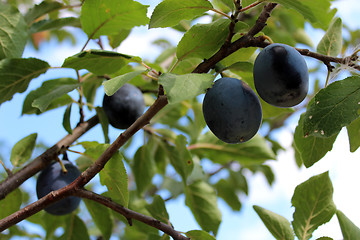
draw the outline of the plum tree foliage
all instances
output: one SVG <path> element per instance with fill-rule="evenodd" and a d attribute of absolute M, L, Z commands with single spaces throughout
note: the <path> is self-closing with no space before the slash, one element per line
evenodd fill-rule
<path fill-rule="evenodd" d="M 0 239 L 10 239 L 16 236 L 51 239 L 109 239 L 113 237 L 124 239 L 216 239 L 222 218 L 217 199 L 221 198 L 233 211 L 240 211 L 249 189 L 248 182 L 254 173 L 264 174 L 270 185 L 277 179 L 267 162 L 275 160 L 282 148 L 272 132 L 284 126 L 284 121 L 298 112 L 303 112 L 294 133 L 293 147 L 297 164 L 308 168 L 320 160 L 331 150 L 337 135 L 343 127 L 347 127 L 351 153 L 359 148 L 360 67 L 356 47 L 359 40 L 359 31 L 353 31 L 343 24 L 332 5 L 333 0 L 272 0 L 183 0 L 145 1 L 123 0 L 57 0 L 47 0 L 36 4 L 28 0 L 4 0 L 0 5 L 0 104 L 11 100 L 15 94 L 25 94 L 22 115 L 36 114 L 38 119 L 46 111 L 62 111 L 63 127 L 69 134 L 61 139 L 54 139 L 53 145 L 38 155 L 37 133 L 26 136 L 14 145 L 9 159 L 0 158 Z M 337 216 L 345 239 L 358 239 L 360 231 L 337 207 L 333 199 L 333 189 L 329 174 L 326 172 L 312 177 L 296 187 L 291 203 L 294 208 L 292 221 L 260 206 L 254 206 L 254 211 L 276 239 L 309 239 L 319 226 Z M 104 90 L 107 98 L 129 83 L 140 89 L 147 110 L 127 124 L 124 131 L 109 127 L 109 123 L 121 122 L 128 116 L 115 116 L 96 104 L 99 93 Z M 162 52 L 152 60 L 120 53 L 116 50 L 139 25 L 149 28 L 165 28 L 183 34 L 176 47 L 167 39 L 159 39 L 152 44 L 161 46 Z M 32 197 L 36 186 L 29 190 L 21 184 L 28 179 L 38 179 L 40 185 L 43 180 L 38 173 L 49 166 L 61 167 L 54 159 L 59 159 L 60 155 L 69 156 L 72 163 L 80 168 L 81 174 L 70 184 L 53 191 L 37 200 Z M 89 37 L 77 54 L 64 58 L 62 66 L 52 66 L 42 59 L 21 57 L 26 47 L 40 48 L 43 41 L 73 39 L 81 31 Z M 166 204 L 181 195 L 185 197 L 184 203 L 191 211 L 200 228 L 181 232 L 171 223 Z M 62 216 L 55 216 L 43 211 L 70 197 L 83 200 L 78 209 Z M 74 69 L 73 77 L 52 79 L 48 77 L 37 89 L 28 89 L 30 82 L 49 71 L 60 71 L 65 68 Z M 314 46 L 304 29 L 306 23 L 325 32 L 318 45 Z M 105 134 L 89 142 L 81 138 L 98 123 Z M 238 135 L 244 130 L 252 130 L 250 135 L 241 135 L 239 144 L 227 144 L 228 133 Z M 296 99 L 288 104 L 279 103 L 277 96 L 268 93 L 274 89 L 281 90 L 281 100 L 292 96 Z M 43 234 L 30 232 L 22 227 L 27 221 L 43 229 Z M 328 76 L 344 69 L 349 77 L 332 79 Z M 309 74 L 303 59 L 319 63 Z M 130 139 L 135 134 L 143 134 L 143 142 L 140 146 Z M 108 138 L 109 131 L 118 131 L 119 135 L 116 139 Z M 51 186 L 58 181 L 47 176 L 46 186 Z M 71 116 L 71 108 L 79 108 L 78 116 Z M 265 57 L 258 60 L 266 49 L 273 49 Z M 95 42 L 97 47 L 89 50 L 88 42 Z M 322 76 L 323 81 L 315 81 L 315 76 Z M 342 34 L 343 29 L 348 32 L 345 39 Z M 122 101 L 117 105 L 133 104 Z M 217 138 L 225 132 L 227 136 Z"/>

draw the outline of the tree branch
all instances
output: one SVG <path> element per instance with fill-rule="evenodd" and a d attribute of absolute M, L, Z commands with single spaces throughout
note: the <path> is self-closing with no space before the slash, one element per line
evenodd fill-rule
<path fill-rule="evenodd" d="M 142 222 L 157 229 L 162 231 L 170 236 L 175 240 L 190 240 L 190 239 L 182 235 L 177 231 L 170 225 L 164 223 L 156 219 L 142 214 L 129 209 L 122 206 L 114 202 L 110 199 L 103 196 L 87 190 L 83 189 L 79 189 L 79 190 L 75 192 L 75 195 L 79 197 L 88 199 L 99 203 L 119 213 L 129 220 L 132 219 Z"/>
<path fill-rule="evenodd" d="M 152 106 L 126 130 L 104 151 L 100 157 L 73 182 L 65 187 L 52 192 L 35 202 L 1 220 L 0 221 L 0 232 L 36 213 L 50 204 L 59 200 L 65 197 L 73 194 L 83 188 L 83 186 L 89 182 L 97 173 L 101 171 L 107 162 L 119 149 L 122 146 L 139 130 L 144 126 L 149 123 L 152 118 L 168 103 L 167 98 L 164 94 L 162 86 L 159 86 L 159 96 Z M 41 158 L 36 161 L 42 164 Z M 67 145 L 60 145 L 60 148 Z M 59 153 L 56 152 L 52 154 Z M 50 163 L 51 157 L 49 161 Z"/>
<path fill-rule="evenodd" d="M 73 131 L 73 133 L 66 136 L 50 148 L 43 153 L 14 174 L 10 175 L 4 180 L 0 184 L 0 200 L 5 198 L 7 194 L 8 194 L 17 188 L 25 181 L 29 178 L 33 176 L 38 172 L 46 167 L 53 160 L 61 153 L 61 151 L 69 146 L 80 137 L 85 133 L 95 126 L 99 121 L 97 116 L 94 116 L 87 121 L 78 125 Z"/>

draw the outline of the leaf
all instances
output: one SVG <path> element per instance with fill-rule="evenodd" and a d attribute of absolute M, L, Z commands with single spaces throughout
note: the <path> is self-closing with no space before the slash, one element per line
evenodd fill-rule
<path fill-rule="evenodd" d="M 102 185 L 106 185 L 110 196 L 113 200 L 126 207 L 127 207 L 129 199 L 128 188 L 128 180 L 126 170 L 122 160 L 122 157 L 118 151 L 117 153 L 112 156 L 112 158 L 108 162 L 100 173 L 100 182 Z M 110 145 L 103 145 L 103 150 L 101 153 L 105 151 L 105 149 Z"/>
<path fill-rule="evenodd" d="M 222 164 L 235 160 L 243 164 L 248 164 L 252 165 L 256 163 L 261 163 L 267 160 L 272 159 L 276 159 L 274 153 L 270 148 L 264 138 L 258 135 L 257 135 L 249 141 L 239 144 L 227 144 L 216 138 L 210 131 L 201 136 L 197 143 L 196 143 L 188 147 L 192 153 L 197 155 L 201 158 L 207 158 L 214 162 Z"/>
<path fill-rule="evenodd" d="M 35 99 L 32 103 L 32 106 L 37 108 L 42 112 L 44 112 L 46 110 L 53 100 L 57 99 L 79 87 L 79 84 L 71 84 L 67 85 L 63 85 L 59 86 L 46 94 L 40 97 Z"/>
<path fill-rule="evenodd" d="M 215 184 L 215 188 L 218 196 L 225 200 L 226 203 L 230 206 L 233 211 L 240 211 L 241 207 L 241 203 L 238 196 L 237 195 L 234 188 L 233 187 L 230 183 L 223 179 L 221 179 Z"/>
<path fill-rule="evenodd" d="M 98 77 L 91 74 L 90 78 L 89 76 L 88 78 L 86 74 L 84 77 L 85 79 L 82 83 L 83 92 L 84 96 L 86 99 L 87 103 L 93 105 L 98 88 L 102 85 L 103 79 Z M 90 106 L 89 109 L 92 109 Z"/>
<path fill-rule="evenodd" d="M 153 157 L 150 152 L 150 149 L 145 145 L 139 148 L 136 152 L 133 161 L 133 171 L 137 188 L 137 193 L 142 194 L 145 190 L 151 183 L 153 177 L 155 173 L 155 165 Z"/>
<path fill-rule="evenodd" d="M 112 234 L 113 225 L 113 221 L 111 217 L 110 210 L 110 209 L 94 201 L 89 200 L 87 199 L 83 199 L 87 209 L 89 212 L 92 218 L 92 220 L 100 231 L 102 235 L 102 236 L 105 240 L 109 240 Z"/>
<path fill-rule="evenodd" d="M 28 160 L 29 160 L 35 147 L 37 137 L 37 133 L 33 133 L 22 139 L 16 143 L 12 149 L 11 154 L 10 160 L 14 167 L 18 167 L 20 166 Z"/>
<path fill-rule="evenodd" d="M 6 196 L 5 198 L 0 201 L 0 209 L 1 207 L 0 215 L 0 219 L 2 219 L 6 217 L 19 210 L 22 203 L 22 194 L 19 188 L 17 188 Z"/>
<path fill-rule="evenodd" d="M 220 19 L 208 24 L 197 24 L 193 26 L 184 34 L 177 47 L 176 55 L 179 61 L 189 58 L 195 58 L 193 57 L 204 59 L 211 57 L 224 43 L 228 34 L 230 21 L 229 19 Z"/>
<path fill-rule="evenodd" d="M 304 123 L 303 130 L 305 135 L 310 135 L 320 137 L 329 137 L 338 133 L 342 127 L 348 125 L 359 116 L 358 111 L 360 107 L 360 77 L 356 76 L 352 76 L 340 81 L 336 81 L 318 92 L 315 96 L 314 100 L 308 106 L 308 108 L 304 118 Z"/>
<path fill-rule="evenodd" d="M 331 5 L 331 0 L 319 0 L 315 1 L 311 0 L 275 0 L 272 2 L 276 2 L 288 8 L 294 9 L 301 14 L 313 24 L 319 25 L 326 30 L 332 19 L 335 14 L 336 10 L 330 9 Z"/>
<path fill-rule="evenodd" d="M 146 208 L 154 218 L 166 224 L 169 224 L 169 217 L 168 213 L 166 209 L 165 202 L 159 195 L 155 195 L 151 204 L 146 206 Z"/>
<path fill-rule="evenodd" d="M 87 50 L 67 58 L 65 60 L 62 67 L 67 68 L 72 68 L 76 70 L 86 69 L 91 72 L 97 75 L 111 74 L 116 72 L 126 65 L 130 62 L 135 62 L 139 61 L 139 58 L 119 53 L 111 51 L 101 50 L 91 49 L 93 50 Z"/>
<path fill-rule="evenodd" d="M 38 114 L 43 113 L 37 108 L 32 106 L 33 101 L 51 92 L 56 90 L 59 87 L 63 85 L 69 85 L 76 84 L 77 80 L 70 78 L 59 78 L 61 79 L 48 80 L 43 82 L 41 86 L 35 90 L 31 91 L 26 97 L 24 101 L 22 110 L 22 114 Z M 57 99 L 53 100 L 49 105 L 44 111 L 46 111 L 66 105 L 73 103 L 71 97 L 67 95 L 63 95 Z"/>
<path fill-rule="evenodd" d="M 336 214 L 339 221 L 339 222 L 344 240 L 359 240 L 360 238 L 360 230 L 350 219 L 346 217 L 346 215 L 339 210 L 337 210 Z"/>
<path fill-rule="evenodd" d="M 159 78 L 159 84 L 163 85 L 167 95 L 169 102 L 172 103 L 180 102 L 184 100 L 191 99 L 202 93 L 204 93 L 206 89 L 210 87 L 214 79 L 214 76 L 210 74 L 199 74 L 191 73 L 182 75 L 178 75 L 170 73 L 163 73 Z"/>
<path fill-rule="evenodd" d="M 101 125 L 104 136 L 105 143 L 109 143 L 110 141 L 108 134 L 108 132 L 109 124 L 108 119 L 102 107 L 96 107 L 95 109 Z"/>
<path fill-rule="evenodd" d="M 53 19 L 49 19 L 38 21 L 31 25 L 30 30 L 31 33 L 35 33 L 39 32 L 52 30 L 55 29 L 59 29 L 66 26 L 79 27 L 81 27 L 79 19 L 74 17 L 64 17 L 66 18 Z"/>
<path fill-rule="evenodd" d="M 28 37 L 28 32 L 27 25 L 21 13 L 15 8 L 9 5 L 2 3 L 0 6 L 0 59 L 9 58 L 19 58 L 21 57 L 27 41 Z"/>
<path fill-rule="evenodd" d="M 101 1 L 87 1 L 82 5 L 80 18 L 83 31 L 89 36 L 89 38 L 95 39 L 102 35 L 111 36 L 116 35 L 120 30 L 125 29 L 131 29 L 135 26 L 145 25 L 149 22 L 149 18 L 147 16 L 147 6 L 143 5 L 138 2 L 130 0 L 103 0 Z"/>
<path fill-rule="evenodd" d="M 175 146 L 165 145 L 165 149 L 170 160 L 170 162 L 177 172 L 182 178 L 184 184 L 186 184 L 187 177 L 191 174 L 192 171 L 194 166 L 192 158 L 190 153 L 186 147 L 187 141 L 185 136 L 183 135 L 178 135 L 175 140 Z"/>
<path fill-rule="evenodd" d="M 158 4 L 155 8 L 150 19 L 149 28 L 168 27 L 174 26 L 178 24 L 182 20 L 187 19 L 185 20 L 190 20 L 196 17 L 213 8 L 210 1 L 198 0 L 184 0 L 180 1 L 176 0 L 165 0 Z"/>
<path fill-rule="evenodd" d="M 352 122 L 351 123 L 351 124 L 347 126 L 348 137 L 349 139 L 350 148 L 350 152 L 354 152 L 359 148 L 360 144 L 360 137 L 359 139 L 360 133 L 360 118 L 358 118 Z"/>
<path fill-rule="evenodd" d="M 217 199 L 215 191 L 209 184 L 203 181 L 197 181 L 185 187 L 185 203 L 191 210 L 196 220 L 202 229 L 206 231 L 212 231 L 216 236 L 221 220 L 221 213 L 217 205 Z"/>
<path fill-rule="evenodd" d="M 99 172 L 100 179 L 100 183 L 106 186 L 108 190 L 109 197 L 123 206 L 127 207 L 129 198 L 128 193 L 128 180 L 126 170 L 120 153 L 116 152 L 107 163 L 103 169 Z M 85 149 L 85 156 L 89 157 L 94 163 L 106 149 L 111 145 L 107 144 L 100 144 L 97 142 L 82 142 L 81 144 Z"/>
<path fill-rule="evenodd" d="M 327 152 L 331 151 L 334 143 L 338 135 L 336 134 L 328 138 L 314 136 L 310 136 L 304 137 L 303 127 L 304 119 L 304 114 L 302 114 L 299 121 L 298 125 L 295 130 L 294 137 L 294 142 L 296 150 L 297 150 L 301 160 L 308 169 L 310 167 L 317 162 L 325 156 Z"/>
<path fill-rule="evenodd" d="M 321 237 L 316 240 L 333 240 L 333 238 L 327 237 Z"/>
<path fill-rule="evenodd" d="M 271 233 L 277 240 L 293 240 L 294 236 L 293 231 L 288 220 L 282 216 L 263 208 L 259 206 L 253 206 L 254 209 L 257 213 L 267 228 Z"/>
<path fill-rule="evenodd" d="M 69 104 L 66 109 L 63 117 L 63 124 L 62 124 L 65 130 L 70 134 L 72 134 L 71 122 L 70 121 L 71 110 L 72 104 Z"/>
<path fill-rule="evenodd" d="M 335 57 L 341 53 L 342 47 L 342 22 L 341 18 L 335 18 L 331 24 L 323 37 L 320 41 L 317 47 L 317 51 L 318 53 L 330 56 L 334 56 Z"/>
<path fill-rule="evenodd" d="M 313 231 L 317 229 L 321 225 L 329 221 L 336 212 L 336 207 L 333 201 L 333 187 L 327 171 L 325 173 L 312 177 L 305 182 L 297 186 L 292 197 L 292 204 L 295 208 L 295 211 L 293 215 L 293 221 L 292 223 L 296 236 L 300 239 L 306 240 L 311 238 Z"/>
<path fill-rule="evenodd" d="M 112 95 L 126 83 L 132 79 L 146 71 L 147 70 L 135 70 L 137 71 L 130 72 L 123 75 L 121 75 L 111 79 L 104 82 L 103 83 L 104 88 L 106 95 L 110 96 Z"/>
<path fill-rule="evenodd" d="M 21 58 L 22 59 L 4 59 L 0 61 L 0 80 L 1 78 L 0 87 L 0 104 L 6 101 L 11 99 L 14 94 L 19 92 L 20 93 L 24 92 L 27 88 L 31 80 L 46 72 L 50 67 L 48 63 L 38 59 L 32 58 L 25 59 Z"/>
<path fill-rule="evenodd" d="M 60 240 L 88 240 L 90 239 L 89 234 L 87 228 L 85 224 L 79 217 L 74 214 L 73 213 L 70 217 L 70 220 L 66 222 L 66 227 L 65 225 L 64 233 L 60 238 Z"/>
<path fill-rule="evenodd" d="M 200 230 L 192 230 L 187 232 L 186 231 L 185 235 L 192 240 L 214 240 L 216 239 L 207 232 Z"/>
<path fill-rule="evenodd" d="M 25 19 L 28 24 L 29 24 L 36 20 L 42 16 L 53 11 L 61 9 L 63 6 L 62 4 L 56 1 L 44 1 L 37 5 L 36 5 L 28 11 L 25 15 Z"/>
<path fill-rule="evenodd" d="M 119 47 L 122 42 L 130 35 L 131 31 L 130 29 L 119 29 L 117 34 L 110 36 L 108 36 L 109 42 L 109 44 L 113 49 Z"/>

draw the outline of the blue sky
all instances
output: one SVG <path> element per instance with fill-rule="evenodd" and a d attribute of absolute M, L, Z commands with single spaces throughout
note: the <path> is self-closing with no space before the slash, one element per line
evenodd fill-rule
<path fill-rule="evenodd" d="M 293 210 L 290 203 L 292 194 L 296 185 L 306 180 L 313 175 L 329 170 L 334 186 L 334 201 L 338 208 L 342 211 L 356 224 L 360 227 L 360 209 L 359 205 L 360 199 L 360 194 L 353 190 L 352 184 L 360 182 L 360 177 L 358 173 L 360 152 L 349 153 L 346 131 L 341 132 L 332 151 L 310 169 L 299 169 L 294 165 L 293 152 L 290 147 L 292 140 L 292 133 L 296 125 L 296 119 L 292 120 L 277 136 L 282 143 L 288 150 L 281 153 L 278 160 L 269 162 L 276 173 L 277 178 L 273 187 L 269 188 L 263 176 L 257 175 L 251 176 L 249 197 L 243 198 L 243 209 L 239 212 L 233 212 L 219 199 L 219 205 L 223 215 L 223 221 L 220 227 L 217 239 L 222 240 L 232 239 L 253 240 L 260 240 L 273 239 L 252 208 L 253 205 L 259 205 L 282 215 L 291 221 Z M 50 111 L 38 116 L 26 115 L 21 117 L 21 111 L 24 98 L 28 92 L 40 86 L 43 80 L 68 76 L 75 77 L 75 72 L 71 70 L 64 70 L 54 69 L 34 80 L 30 84 L 25 94 L 16 94 L 13 99 L 0 105 L 0 142 L 4 143 L 0 148 L 1 154 L 8 158 L 13 145 L 22 138 L 34 132 L 38 132 L 38 140 L 50 146 L 67 134 L 61 126 L 64 109 Z M 150 44 L 154 40 L 160 36 L 164 36 L 175 44 L 181 36 L 177 32 L 166 29 L 154 29 L 148 30 L 144 27 L 136 30 L 121 46 L 117 51 L 128 54 L 138 55 L 144 58 L 152 59 L 158 55 L 158 49 Z M 27 47 L 24 53 L 24 57 L 35 57 L 46 60 L 53 66 L 61 66 L 64 58 L 79 52 L 87 37 L 84 33 L 77 34 L 78 42 L 74 47 L 67 40 L 59 46 L 55 40 L 43 45 L 41 52 Z M 199 228 L 192 216 L 191 212 L 184 204 L 184 198 L 180 196 L 177 200 L 169 201 L 167 208 L 172 222 L 176 230 L 185 231 Z M 339 7 L 338 15 L 353 29 L 360 29 L 359 17 L 360 7 L 358 0 L 343 0 L 336 2 L 334 6 Z M 313 238 L 319 237 L 325 234 L 336 239 L 342 238 L 336 217 L 330 223 L 320 228 Z M 103 142 L 103 138 L 100 126 L 96 127 L 85 135 L 81 140 L 89 140 L 98 139 Z M 315 44 L 319 41 L 323 33 L 308 28 Z M 110 137 L 113 141 L 117 137 L 119 131 L 111 128 Z M 101 105 L 103 90 L 100 89 L 97 96 L 97 105 Z M 74 106 L 72 115 L 76 116 L 78 110 Z M 92 42 L 87 48 L 96 47 Z M 78 119 L 72 119 L 73 127 Z M 145 3 L 148 1 L 139 1 Z"/>

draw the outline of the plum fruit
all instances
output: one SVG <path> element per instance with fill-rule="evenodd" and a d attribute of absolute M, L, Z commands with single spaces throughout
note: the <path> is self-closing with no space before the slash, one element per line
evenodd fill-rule
<path fill-rule="evenodd" d="M 103 107 L 104 111 L 108 118 L 109 122 L 114 128 L 123 129 L 127 129 L 131 125 L 143 114 L 145 107 L 144 99 L 141 91 L 136 87 L 130 84 L 126 83 L 120 89 L 116 91 L 113 95 L 109 96 L 105 94 L 103 100 Z"/>
<path fill-rule="evenodd" d="M 203 114 L 207 125 L 217 138 L 227 143 L 239 143 L 247 141 L 253 137 L 258 131 L 262 121 L 262 111 L 259 99 L 255 93 L 250 87 L 240 80 L 233 78 L 224 77 L 216 80 L 214 84 L 206 93 L 203 102 Z"/>
<path fill-rule="evenodd" d="M 38 199 L 42 198 L 49 193 L 64 187 L 73 182 L 81 173 L 77 167 L 73 165 L 70 161 L 66 160 L 62 160 L 64 165 L 67 170 L 67 174 L 63 172 L 61 166 L 58 162 L 54 162 L 46 168 L 42 170 L 37 180 L 36 189 Z M 76 209 L 79 205 L 81 198 L 73 196 L 69 196 L 56 202 L 45 208 L 45 211 L 51 214 L 56 215 L 64 215 L 70 213 Z"/>
<path fill-rule="evenodd" d="M 301 54 L 293 47 L 283 44 L 276 43 L 267 46 L 260 52 L 256 59 L 254 64 L 253 73 L 255 88 L 260 97 L 266 102 L 277 107 L 291 107 L 296 105 L 303 101 L 307 94 L 309 82 L 309 77 L 307 64 Z"/>

